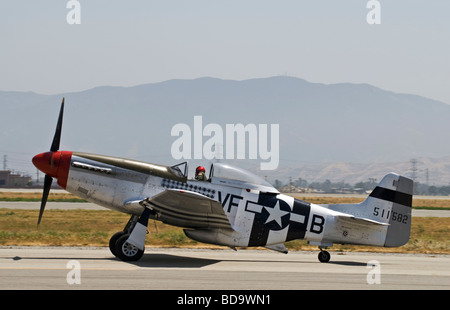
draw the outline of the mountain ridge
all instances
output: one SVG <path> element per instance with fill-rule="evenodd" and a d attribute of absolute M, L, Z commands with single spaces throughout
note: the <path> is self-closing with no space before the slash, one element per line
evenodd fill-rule
<path fill-rule="evenodd" d="M 4 128 L 0 134 L 0 152 L 12 151 L 33 154 L 47 150 L 53 133 L 60 101 L 64 95 L 66 99 L 66 109 L 63 129 L 62 148 L 125 157 L 166 164 L 175 164 L 170 148 L 176 137 L 171 136 L 171 130 L 176 124 L 183 123 L 193 128 L 194 116 L 202 115 L 203 127 L 209 124 L 217 124 L 223 128 L 228 124 L 279 124 L 280 130 L 279 145 L 280 169 L 294 167 L 303 162 L 323 163 L 338 162 L 349 162 L 363 163 L 408 161 L 412 158 L 441 158 L 450 155 L 450 114 L 450 105 L 445 103 L 417 95 L 398 93 L 376 87 L 366 83 L 338 83 L 334 84 L 312 83 L 300 78 L 281 76 L 257 78 L 239 81 L 205 77 L 194 79 L 178 79 L 132 86 L 101 86 L 82 91 L 49 95 L 43 95 L 32 92 L 0 91 L 0 123 Z M 244 168 L 256 160 L 235 160 L 234 163 Z M 209 137 L 202 137 L 204 143 Z"/>

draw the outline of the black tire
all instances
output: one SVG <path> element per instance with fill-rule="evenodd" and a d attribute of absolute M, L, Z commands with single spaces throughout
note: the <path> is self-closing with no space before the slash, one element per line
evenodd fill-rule
<path fill-rule="evenodd" d="M 121 231 L 116 233 L 115 233 L 111 238 L 109 242 L 109 248 L 112 254 L 116 257 L 118 257 L 118 255 L 116 249 L 116 243 L 119 238 L 126 234 L 126 232 L 125 231 Z"/>
<path fill-rule="evenodd" d="M 331 255 L 330 256 L 329 252 L 325 251 L 321 251 L 318 255 L 318 258 L 321 263 L 326 263 L 330 261 Z"/>
<path fill-rule="evenodd" d="M 128 243 L 127 240 L 129 238 L 129 234 L 125 234 L 119 238 L 118 239 L 115 244 L 115 251 L 116 253 L 118 258 L 119 258 L 123 261 L 136 261 L 140 259 L 143 255 L 144 252 L 133 245 Z"/>

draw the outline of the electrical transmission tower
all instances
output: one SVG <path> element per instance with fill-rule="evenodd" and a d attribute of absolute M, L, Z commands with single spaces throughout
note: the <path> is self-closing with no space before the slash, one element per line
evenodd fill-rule
<path fill-rule="evenodd" d="M 415 181 L 416 183 L 418 168 L 417 169 L 418 160 L 414 158 L 410 160 L 411 166 L 410 171 L 411 169 L 411 177 L 415 184 Z"/>

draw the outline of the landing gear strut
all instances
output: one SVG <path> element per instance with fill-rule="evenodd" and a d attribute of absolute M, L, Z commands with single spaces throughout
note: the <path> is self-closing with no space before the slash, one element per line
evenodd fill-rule
<path fill-rule="evenodd" d="M 319 246 L 320 252 L 318 255 L 318 258 L 321 263 L 326 263 L 330 261 L 331 256 L 329 252 L 322 249 L 324 248 L 320 247 Z"/>
<path fill-rule="evenodd" d="M 139 216 L 133 215 L 128 222 L 123 231 L 118 232 L 112 236 L 109 242 L 109 247 L 112 254 L 117 257 L 124 261 L 137 261 L 143 256 L 144 250 L 142 250 L 127 241 L 129 238 L 133 230 L 138 222 Z"/>

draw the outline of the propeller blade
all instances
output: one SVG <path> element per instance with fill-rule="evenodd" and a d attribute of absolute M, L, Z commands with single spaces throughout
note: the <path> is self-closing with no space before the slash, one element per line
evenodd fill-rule
<path fill-rule="evenodd" d="M 60 141 L 62 128 L 63 115 L 64 109 L 64 96 L 62 100 L 62 101 L 59 115 L 56 129 L 52 144 L 50 150 L 51 152 L 55 152 L 59 150 L 60 145 Z"/>
<path fill-rule="evenodd" d="M 44 183 L 43 193 L 41 201 L 40 211 L 38 221 L 37 225 L 38 224 L 39 225 L 41 221 L 45 208 L 45 207 L 48 197 L 51 185 L 53 180 L 52 177 L 46 174 L 45 176 Z"/>

